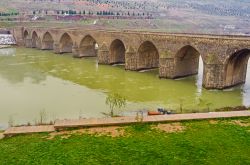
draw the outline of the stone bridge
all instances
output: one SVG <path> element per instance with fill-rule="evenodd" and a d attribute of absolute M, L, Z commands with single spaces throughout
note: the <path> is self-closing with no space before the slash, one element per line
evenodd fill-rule
<path fill-rule="evenodd" d="M 32 27 L 28 28 L 22 27 L 16 27 L 13 32 L 18 44 L 31 48 L 36 48 L 44 50 L 52 50 L 58 54 L 72 52 L 74 57 L 78 57 L 97 56 L 99 64 L 106 64 L 125 63 L 125 70 L 131 70 L 136 71 L 144 69 L 159 68 L 159 77 L 172 79 L 198 74 L 198 67 L 200 56 L 204 64 L 203 71 L 203 87 L 210 89 L 223 89 L 244 83 L 246 79 L 247 66 L 250 53 L 250 38 L 241 36 L 194 35 L 188 34 L 174 34 L 155 32 L 147 32 L 120 30 L 115 31 L 110 30 L 71 28 L 46 28 Z"/>

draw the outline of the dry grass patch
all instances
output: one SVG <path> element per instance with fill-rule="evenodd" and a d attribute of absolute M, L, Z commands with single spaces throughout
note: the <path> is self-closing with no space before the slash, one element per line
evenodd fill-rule
<path fill-rule="evenodd" d="M 111 127 L 101 127 L 91 128 L 87 129 L 87 133 L 91 134 L 104 135 L 109 135 L 113 137 L 115 137 L 124 136 L 125 132 L 123 128 L 115 126 Z"/>
<path fill-rule="evenodd" d="M 160 124 L 153 126 L 153 129 L 155 129 L 169 133 L 182 132 L 187 128 L 183 126 L 182 127 L 181 123 L 167 123 L 165 124 Z"/>
<path fill-rule="evenodd" d="M 209 124 L 214 124 L 212 125 L 217 124 L 218 124 L 218 121 L 216 120 L 209 120 Z"/>
<path fill-rule="evenodd" d="M 242 127 L 249 127 L 250 125 L 250 123 L 248 122 L 247 122 L 240 120 L 233 120 L 229 123 L 233 124 L 238 125 Z"/>
<path fill-rule="evenodd" d="M 96 127 L 81 129 L 74 130 L 68 131 L 53 132 L 48 135 L 50 136 L 46 138 L 48 139 L 52 139 L 56 136 L 61 136 L 61 138 L 66 139 L 70 137 L 71 135 L 76 134 L 80 134 L 78 135 L 85 134 L 100 136 L 106 136 L 117 137 L 124 136 L 125 134 L 125 130 L 121 127 L 115 126 L 111 126 L 109 127 Z"/>

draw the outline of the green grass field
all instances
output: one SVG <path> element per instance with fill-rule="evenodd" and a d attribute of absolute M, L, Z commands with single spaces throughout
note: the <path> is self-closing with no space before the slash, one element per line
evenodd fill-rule
<path fill-rule="evenodd" d="M 141 124 L 124 127 L 122 127 L 125 131 L 124 136 L 112 137 L 107 135 L 89 134 L 73 134 L 67 138 L 63 135 L 59 135 L 52 139 L 47 139 L 48 134 L 37 134 L 13 137 L 0 140 L 0 165 L 21 164 L 47 164 L 115 164 L 172 164 L 220 164 L 245 165 L 250 164 L 250 118 L 242 118 L 240 119 L 184 122 L 180 123 L 184 129 L 181 131 L 175 131 L 168 133 L 154 128 L 148 124 Z M 167 128 L 171 130 L 172 128 Z"/>

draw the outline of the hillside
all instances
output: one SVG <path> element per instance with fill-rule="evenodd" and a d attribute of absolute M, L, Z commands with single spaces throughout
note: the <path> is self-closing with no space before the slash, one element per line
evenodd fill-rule
<path fill-rule="evenodd" d="M 189 12 L 197 15 L 197 12 L 205 14 L 220 16 L 231 16 L 250 17 L 250 2 L 247 0 L 229 0 L 225 1 L 209 0 L 203 0 L 202 2 L 198 0 L 146 0 L 98 0 L 1 0 L 0 4 L 1 10 L 16 9 L 21 11 L 38 10 L 75 10 L 79 11 L 84 10 L 90 10 L 94 11 L 103 10 L 108 10 L 124 12 L 130 11 L 141 12 L 149 12 L 154 13 L 157 15 L 163 15 L 174 10 L 181 11 Z"/>
<path fill-rule="evenodd" d="M 17 11 L 25 15 L 40 14 L 44 15 L 63 14 L 70 10 L 75 11 L 76 14 L 89 13 L 93 15 L 99 15 L 104 13 L 102 12 L 109 12 L 115 15 L 124 16 L 129 18 L 134 16 L 138 16 L 141 18 L 146 18 L 151 15 L 154 20 L 144 22 L 139 20 L 125 20 L 120 24 L 116 26 L 120 27 L 122 24 L 126 29 L 127 27 L 134 28 L 143 27 L 143 28 L 163 30 L 170 29 L 178 29 L 184 32 L 196 31 L 201 32 L 232 33 L 239 33 L 246 34 L 250 33 L 249 27 L 250 25 L 250 2 L 247 0 L 229 0 L 225 1 L 209 0 L 147 0 L 71 0 L 0 0 L 0 12 L 8 12 Z M 110 23 L 106 21 L 100 21 L 99 25 L 109 25 Z"/>

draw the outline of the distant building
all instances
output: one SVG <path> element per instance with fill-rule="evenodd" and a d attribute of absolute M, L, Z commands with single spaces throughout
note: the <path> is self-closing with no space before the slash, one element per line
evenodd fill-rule
<path fill-rule="evenodd" d="M 225 25 L 224 28 L 224 30 L 234 30 L 235 29 L 235 25 Z"/>

